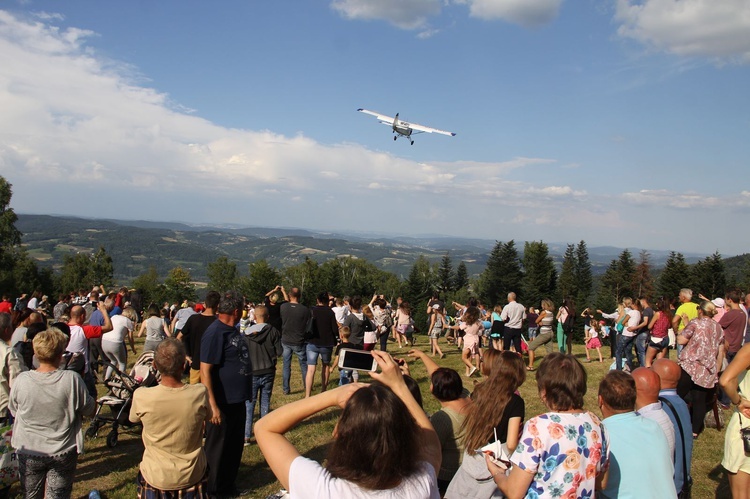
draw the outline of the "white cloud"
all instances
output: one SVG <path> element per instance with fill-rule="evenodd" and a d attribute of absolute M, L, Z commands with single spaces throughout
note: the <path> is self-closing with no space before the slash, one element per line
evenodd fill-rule
<path fill-rule="evenodd" d="M 62 21 L 65 19 L 63 15 L 59 13 L 50 13 L 43 11 L 32 13 L 35 17 L 43 21 Z"/>
<path fill-rule="evenodd" d="M 469 3 L 470 16 L 487 20 L 495 20 L 499 19 L 526 27 L 537 27 L 548 23 L 555 19 L 558 15 L 562 0 L 461 0 L 455 3 Z"/>
<path fill-rule="evenodd" d="M 637 192 L 624 193 L 622 197 L 625 201 L 637 205 L 643 206 L 666 207 L 680 209 L 710 209 L 724 207 L 730 207 L 737 204 L 741 198 L 732 196 L 720 197 L 708 196 L 695 192 L 675 192 L 664 189 L 658 190 L 641 190 Z"/>
<path fill-rule="evenodd" d="M 437 15 L 441 12 L 441 0 L 333 0 L 330 5 L 335 10 L 348 19 L 365 20 L 384 20 L 400 28 L 407 29 L 421 29 L 425 27 L 429 17 Z M 430 34 L 428 30 L 422 32 Z"/>
<path fill-rule="evenodd" d="M 750 62 L 750 2 L 743 0 L 617 0 L 615 19 L 620 25 L 618 32 L 621 36 L 634 39 L 653 48 L 683 56 L 709 57 L 733 61 Z"/>
<path fill-rule="evenodd" d="M 488 161 L 417 161 L 370 149 L 354 143 L 322 144 L 303 134 L 290 137 L 272 131 L 228 128 L 186 112 L 166 94 L 148 87 L 136 68 L 103 58 L 87 43 L 97 35 L 88 31 L 58 28 L 42 22 L 21 19 L 0 11 L 0 171 L 14 186 L 13 207 L 19 212 L 89 214 L 95 205 L 97 214 L 104 217 L 289 226 L 343 230 L 363 227 L 362 215 L 376 208 L 381 216 L 367 222 L 367 230 L 394 231 L 393 219 L 404 220 L 397 230 L 416 232 L 449 232 L 467 236 L 494 237 L 493 232 L 535 238 L 542 224 L 546 238 L 561 240 L 575 228 L 582 238 L 594 219 L 603 227 L 616 227 L 617 213 L 608 207 L 610 199 L 566 184 L 568 159 L 563 164 L 556 159 L 530 156 Z M 674 203 L 672 194 L 647 191 L 624 196 L 628 204 L 648 207 Z M 466 215 L 476 208 L 488 215 L 477 223 L 466 223 Z M 750 193 L 735 196 L 731 207 L 748 207 Z M 434 228 L 420 224 L 425 215 L 442 223 Z M 697 194 L 681 198 L 683 205 L 705 198 Z"/>

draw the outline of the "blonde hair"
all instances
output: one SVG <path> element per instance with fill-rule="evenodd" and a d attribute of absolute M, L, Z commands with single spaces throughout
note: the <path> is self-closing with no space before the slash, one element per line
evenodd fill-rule
<path fill-rule="evenodd" d="M 130 320 L 134 323 L 137 322 L 137 315 L 134 308 L 130 306 L 124 308 L 121 314 L 123 316 Z"/>
<path fill-rule="evenodd" d="M 628 297 L 624 297 L 622 300 L 622 305 L 623 303 L 624 307 L 630 308 L 633 304 L 633 302 L 632 298 Z"/>
<path fill-rule="evenodd" d="M 344 340 L 348 340 L 349 339 L 351 335 L 351 331 L 349 327 L 348 326 L 344 326 L 340 328 L 339 333 L 340 337 Z"/>
<path fill-rule="evenodd" d="M 58 328 L 50 327 L 50 328 L 36 335 L 32 341 L 33 349 L 34 353 L 39 361 L 43 363 L 52 363 L 60 359 L 67 345 L 68 339 Z"/>
<path fill-rule="evenodd" d="M 711 301 L 705 300 L 700 303 L 700 309 L 705 317 L 713 317 L 717 313 L 715 305 Z"/>
<path fill-rule="evenodd" d="M 554 303 L 549 299 L 543 299 L 541 303 L 542 308 L 546 311 L 550 312 L 554 311 Z"/>

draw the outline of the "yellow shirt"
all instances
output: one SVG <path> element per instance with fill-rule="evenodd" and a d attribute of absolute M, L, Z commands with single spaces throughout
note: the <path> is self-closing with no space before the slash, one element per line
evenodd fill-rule
<path fill-rule="evenodd" d="M 697 318 L 698 314 L 698 304 L 691 302 L 685 302 L 679 306 L 675 312 L 675 316 L 682 317 L 683 314 L 687 315 L 689 321 Z M 683 330 L 685 326 L 684 320 L 681 319 L 678 328 L 677 333 Z"/>
<path fill-rule="evenodd" d="M 177 490 L 189 487 L 199 482 L 206 472 L 206 458 L 202 446 L 202 434 L 203 422 L 210 419 L 210 411 L 207 390 L 203 384 L 187 385 L 178 388 L 171 388 L 160 385 L 149 388 L 138 388 L 134 394 L 129 418 L 133 422 L 141 421 L 143 425 L 142 439 L 145 449 L 140 467 L 141 474 L 149 484 L 162 490 Z"/>

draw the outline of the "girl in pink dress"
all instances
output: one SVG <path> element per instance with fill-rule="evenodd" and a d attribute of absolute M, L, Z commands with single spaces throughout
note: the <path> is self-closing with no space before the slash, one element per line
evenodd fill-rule
<path fill-rule="evenodd" d="M 599 338 L 601 327 L 600 323 L 597 321 L 592 319 L 590 322 L 590 326 L 586 332 L 585 343 L 587 362 L 591 362 L 589 350 L 597 350 L 599 357 L 599 363 L 603 362 L 601 351 L 601 342 Z"/>
<path fill-rule="evenodd" d="M 481 359 L 481 350 L 479 347 L 480 336 L 483 332 L 484 328 L 480 319 L 480 310 L 476 307 L 468 307 L 461 319 L 461 323 L 449 328 L 464 331 L 465 335 L 463 339 L 462 360 L 466 367 L 466 376 L 470 377 L 478 370 Z M 477 365 L 471 364 L 473 359 Z"/>

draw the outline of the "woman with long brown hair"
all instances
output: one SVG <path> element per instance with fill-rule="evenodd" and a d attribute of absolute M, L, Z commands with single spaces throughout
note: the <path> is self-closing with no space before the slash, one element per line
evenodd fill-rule
<path fill-rule="evenodd" d="M 459 469 L 447 490 L 446 498 L 482 498 L 499 497 L 497 488 L 486 466 L 484 456 L 478 450 L 497 439 L 509 456 L 518 444 L 525 412 L 525 402 L 515 391 L 524 383 L 527 374 L 522 356 L 509 351 L 503 351 L 495 361 L 488 380 L 477 385 L 472 396 L 473 403 L 467 409 L 463 427 L 465 452 Z"/>
<path fill-rule="evenodd" d="M 369 385 L 353 383 L 287 404 L 271 412 L 256 423 L 255 434 L 258 445 L 269 466 L 292 498 L 361 497 L 377 494 L 382 497 L 421 497 L 433 499 L 439 498 L 436 474 L 441 465 L 441 450 L 438 438 L 429 420 L 408 389 L 398 365 L 389 354 L 375 350 L 371 352 L 382 372 L 371 372 L 374 382 Z M 336 405 L 344 409 L 336 426 L 325 467 L 300 455 L 292 443 L 285 437 L 285 433 L 307 418 Z"/>

